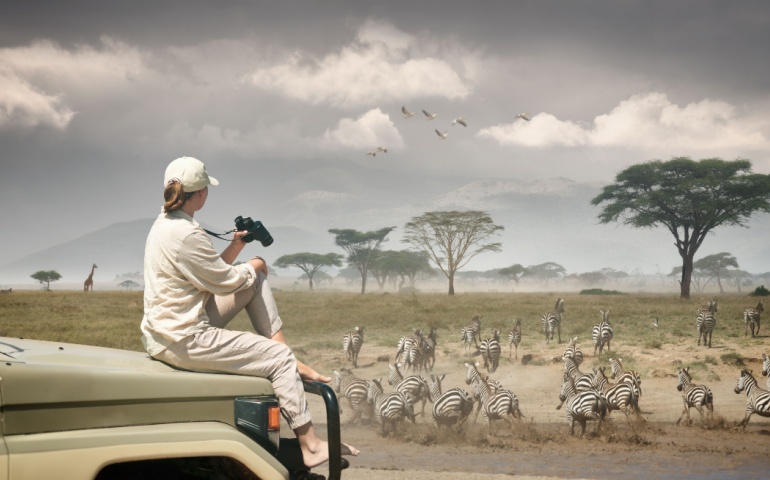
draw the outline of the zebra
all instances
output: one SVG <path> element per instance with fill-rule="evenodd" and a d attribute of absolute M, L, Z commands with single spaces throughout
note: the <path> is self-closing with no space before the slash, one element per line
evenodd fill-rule
<path fill-rule="evenodd" d="M 641 376 L 638 372 L 631 370 L 627 371 L 623 369 L 622 362 L 622 358 L 609 358 L 612 373 L 610 378 L 615 379 L 617 383 L 626 383 L 636 385 L 639 391 L 640 398 L 642 394 L 641 385 Z"/>
<path fill-rule="evenodd" d="M 346 355 L 346 361 L 352 361 L 353 367 L 357 367 L 357 362 L 359 353 L 364 341 L 364 326 L 356 326 L 354 330 L 346 333 L 343 337 L 343 350 Z"/>
<path fill-rule="evenodd" d="M 696 324 L 696 329 L 698 333 L 698 344 L 700 347 L 701 338 L 703 338 L 704 346 L 706 345 L 706 339 L 708 335 L 708 347 L 711 348 L 711 338 L 716 321 L 715 314 L 718 310 L 717 300 L 712 300 L 706 305 L 700 306 L 697 311 Z"/>
<path fill-rule="evenodd" d="M 437 338 L 436 327 L 430 327 L 429 334 L 424 339 L 423 346 L 423 350 L 425 354 L 425 367 L 430 371 L 432 371 L 435 364 L 435 353 L 437 342 Z"/>
<path fill-rule="evenodd" d="M 692 377 L 689 373 L 689 367 L 678 369 L 678 381 L 677 390 L 681 391 L 684 407 L 682 414 L 676 422 L 676 425 L 679 425 L 683 417 L 687 415 L 687 424 L 691 423 L 689 411 L 694 406 L 698 411 L 701 417 L 701 421 L 703 424 L 703 407 L 707 407 L 709 416 L 713 418 L 713 394 L 711 390 L 704 385 L 695 384 L 691 382 Z"/>
<path fill-rule="evenodd" d="M 512 347 L 515 347 L 516 351 L 516 355 L 515 358 L 518 359 L 518 347 L 521 341 L 521 319 L 517 318 L 514 323 L 514 325 L 508 335 L 509 343 L 509 357 L 510 359 Z"/>
<path fill-rule="evenodd" d="M 421 374 L 426 362 L 426 355 L 421 345 L 413 344 L 406 348 L 404 353 L 405 371 L 410 370 L 420 372 Z"/>
<path fill-rule="evenodd" d="M 751 328 L 752 338 L 759 334 L 760 322 L 760 316 L 764 309 L 763 300 L 760 300 L 755 308 L 745 308 L 744 313 L 745 331 L 744 335 L 747 335 L 749 327 Z M 755 330 L 755 324 L 756 326 L 756 333 Z"/>
<path fill-rule="evenodd" d="M 364 412 L 371 413 L 368 408 L 367 397 L 368 386 L 366 380 L 356 377 L 350 370 L 342 368 L 340 371 L 334 370 L 335 378 L 334 388 L 340 398 L 344 397 L 347 398 L 351 409 L 354 415 L 352 422 L 359 420 Z M 343 412 L 340 405 L 340 413 Z"/>
<path fill-rule="evenodd" d="M 565 373 L 563 378 L 563 382 L 561 392 L 559 396 L 561 403 L 557 407 L 557 411 L 566 401 L 566 413 L 571 435 L 574 435 L 574 431 L 575 421 L 581 424 L 581 438 L 584 434 L 587 420 L 597 420 L 596 432 L 598 431 L 607 413 L 607 404 L 606 400 L 600 393 L 593 389 L 582 392 L 576 392 L 574 381 L 569 375 Z"/>
<path fill-rule="evenodd" d="M 553 340 L 554 332 L 558 332 L 558 343 L 561 343 L 560 332 L 561 327 L 562 315 L 564 313 L 563 298 L 558 298 L 552 311 L 545 313 L 541 318 L 541 325 L 546 338 L 546 344 Z"/>
<path fill-rule="evenodd" d="M 743 420 L 738 424 L 745 428 L 751 416 L 754 413 L 764 417 L 770 417 L 770 392 L 759 387 L 756 380 L 751 371 L 743 369 L 737 382 L 734 392 L 738 394 L 745 390 L 747 397 L 747 403 Z"/>
<path fill-rule="evenodd" d="M 401 357 L 405 351 L 408 347 L 414 344 L 420 344 L 423 342 L 423 338 L 422 329 L 416 328 L 412 336 L 407 336 L 403 337 L 398 341 L 396 354 L 395 355 L 395 362 L 402 361 Z"/>
<path fill-rule="evenodd" d="M 577 345 L 578 336 L 576 336 L 569 339 L 567 348 L 566 348 L 562 358 L 572 358 L 578 367 L 583 361 L 583 353 L 581 349 Z"/>
<path fill-rule="evenodd" d="M 513 419 L 518 418 L 520 422 L 522 418 L 517 397 L 511 392 L 507 390 L 500 390 L 494 391 L 487 382 L 486 379 L 478 379 L 474 384 L 474 389 L 475 395 L 478 399 L 484 422 L 488 429 L 490 434 L 492 433 L 492 422 L 496 420 L 504 420 L 508 422 L 510 427 L 513 427 Z"/>
<path fill-rule="evenodd" d="M 609 384 L 606 376 L 604 367 L 600 367 L 594 370 L 594 384 L 596 389 L 603 394 L 607 402 L 608 415 L 614 410 L 620 410 L 624 412 L 627 422 L 630 423 L 629 408 L 632 408 L 638 420 L 645 421 L 641 414 L 638 404 L 639 396 L 639 391 L 637 385 L 620 382 L 613 385 Z"/>
<path fill-rule="evenodd" d="M 484 361 L 484 366 L 490 373 L 494 373 L 498 368 L 501 351 L 501 348 L 499 340 L 500 334 L 500 330 L 494 328 L 492 337 L 482 340 L 480 347 L 481 354 Z"/>
<path fill-rule="evenodd" d="M 498 381 L 491 379 L 487 376 L 488 377 L 483 377 L 478 370 L 479 363 L 477 362 L 474 364 L 466 362 L 463 364 L 466 368 L 466 379 L 465 381 L 466 385 L 471 385 L 481 379 L 484 378 L 491 387 L 496 390 L 500 390 L 504 388 L 502 386 Z"/>
<path fill-rule="evenodd" d="M 401 363 L 393 365 L 389 364 L 389 383 L 394 389 L 403 393 L 410 399 L 410 403 L 415 404 L 421 401 L 421 411 L 420 415 L 424 416 L 424 410 L 426 402 L 430 397 L 429 386 L 425 379 L 418 375 L 412 375 L 404 378 L 399 369 Z"/>
<path fill-rule="evenodd" d="M 449 428 L 456 425 L 458 432 L 461 431 L 465 423 L 473 410 L 474 399 L 468 392 L 461 388 L 452 388 L 439 396 L 434 402 L 432 410 L 433 421 L 435 426 L 440 430 L 443 425 Z"/>
<path fill-rule="evenodd" d="M 763 353 L 762 355 L 763 365 L 762 371 L 762 375 L 768 377 L 767 381 L 767 385 L 770 390 L 770 357 Z"/>
<path fill-rule="evenodd" d="M 572 358 L 566 358 L 562 357 L 564 364 L 564 374 L 570 377 L 573 381 L 574 387 L 576 392 L 582 392 L 592 390 L 594 390 L 594 378 L 592 374 L 583 373 Z M 561 399 L 561 403 L 556 408 L 560 409 L 565 399 Z"/>
<path fill-rule="evenodd" d="M 613 337 L 613 332 L 609 320 L 609 310 L 606 311 L 600 311 L 602 318 L 601 322 L 593 327 L 592 334 L 594 345 L 594 355 L 596 355 L 597 349 L 601 356 L 605 344 L 609 353 L 610 349 L 610 342 Z"/>
<path fill-rule="evenodd" d="M 406 395 L 398 391 L 394 391 L 388 394 L 384 393 L 379 379 L 367 381 L 367 399 L 373 409 L 375 419 L 381 430 L 381 436 L 385 436 L 388 432 L 386 427 L 389 423 L 392 427 L 392 432 L 397 434 L 397 425 L 405 419 L 408 419 L 415 423 L 415 418 L 413 407 Z"/>
<path fill-rule="evenodd" d="M 8 289 L 4 289 L 0 290 L 0 294 L 8 294 L 12 293 L 13 289 L 14 288 L 10 288 Z"/>
<path fill-rule="evenodd" d="M 471 321 L 472 323 L 462 328 L 460 333 L 463 344 L 466 354 L 470 354 L 470 346 L 473 342 L 478 350 L 479 347 L 477 337 L 480 332 L 481 326 L 481 316 L 475 316 Z"/>

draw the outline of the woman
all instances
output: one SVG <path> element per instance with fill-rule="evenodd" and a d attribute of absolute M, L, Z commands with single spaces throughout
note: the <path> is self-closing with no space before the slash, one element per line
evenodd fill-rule
<path fill-rule="evenodd" d="M 141 326 L 143 346 L 152 357 L 183 369 L 205 372 L 219 372 L 258 376 L 269 379 L 279 400 L 284 417 L 297 436 L 306 466 L 311 468 L 328 461 L 328 444 L 317 436 L 310 417 L 302 380 L 329 382 L 330 378 L 319 373 L 296 359 L 287 345 L 281 329 L 282 325 L 267 279 L 268 270 L 265 261 L 257 256 L 238 266 L 231 266 L 246 244 L 241 238 L 250 232 L 246 231 L 236 232 L 233 239 L 220 255 L 216 252 L 210 239 L 193 217 L 205 205 L 209 185 L 218 185 L 218 181 L 207 174 L 204 164 L 193 157 L 181 157 L 171 162 L 165 172 L 164 207 L 151 229 L 146 242 L 144 266 L 145 289 L 144 300 L 144 315 Z M 247 312 L 256 333 L 231 331 L 224 328 L 243 308 Z M 342 444 L 343 454 L 357 455 L 359 450 Z"/>

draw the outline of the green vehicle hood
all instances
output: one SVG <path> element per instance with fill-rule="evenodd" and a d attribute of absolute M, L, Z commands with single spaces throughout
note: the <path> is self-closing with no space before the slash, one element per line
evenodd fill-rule
<path fill-rule="evenodd" d="M 233 400 L 237 397 L 275 397 L 270 382 L 264 378 L 223 374 L 201 373 L 179 370 L 151 358 L 145 353 L 107 348 L 64 343 L 0 337 L 0 398 L 4 435 L 118 426 L 198 421 L 220 421 L 233 424 Z"/>

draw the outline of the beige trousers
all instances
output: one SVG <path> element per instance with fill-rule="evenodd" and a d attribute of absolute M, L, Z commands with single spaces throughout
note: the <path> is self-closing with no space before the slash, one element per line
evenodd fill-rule
<path fill-rule="evenodd" d="M 154 358 L 184 369 L 203 372 L 230 373 L 255 376 L 269 379 L 278 398 L 283 415 L 291 428 L 295 429 L 311 421 L 302 381 L 297 368 L 297 361 L 288 346 L 270 338 L 281 330 L 281 322 L 274 299 L 265 275 L 260 273 L 252 288 L 226 296 L 212 296 L 205 307 L 209 318 L 209 326 L 200 332 L 177 341 Z M 232 331 L 224 328 L 240 311 L 245 309 L 257 333 Z"/>

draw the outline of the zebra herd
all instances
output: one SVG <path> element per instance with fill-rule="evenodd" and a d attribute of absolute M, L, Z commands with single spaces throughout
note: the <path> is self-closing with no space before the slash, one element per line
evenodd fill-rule
<path fill-rule="evenodd" d="M 481 355 L 480 362 L 464 361 L 467 388 L 453 388 L 443 391 L 442 384 L 446 374 L 432 374 L 436 359 L 437 337 L 436 327 L 430 327 L 427 334 L 420 327 L 397 341 L 394 363 L 388 362 L 388 383 L 393 390 L 385 393 L 381 378 L 365 379 L 357 377 L 352 370 L 344 368 L 335 371 L 335 389 L 340 398 L 345 397 L 353 413 L 353 422 L 367 416 L 380 426 L 382 435 L 398 431 L 398 425 L 405 421 L 416 423 L 416 418 L 430 416 L 436 429 L 452 428 L 461 433 L 475 409 L 474 424 L 481 413 L 484 426 L 490 434 L 498 421 L 504 421 L 511 427 L 523 418 L 517 395 L 489 376 L 498 370 L 502 349 L 500 328 L 492 328 L 488 337 L 482 337 L 482 317 L 476 315 L 459 332 L 465 356 Z M 584 356 L 576 336 L 568 339 L 566 348 L 561 358 L 563 369 L 558 409 L 563 407 L 573 436 L 578 423 L 584 435 L 587 421 L 595 421 L 597 430 L 614 410 L 622 411 L 628 424 L 647 421 L 641 415 L 642 379 L 638 372 L 624 370 L 621 358 L 614 355 L 607 366 L 594 366 L 589 373 L 581 371 Z M 693 407 L 699 412 L 702 422 L 713 415 L 714 398 L 710 388 L 693 382 L 688 368 L 677 368 L 677 388 L 682 394 L 683 410 L 675 424 L 679 425 L 684 418 L 691 424 L 690 411 Z M 752 415 L 770 416 L 770 392 L 759 387 L 751 371 L 742 370 L 734 393 L 747 392 L 746 415 L 740 423 L 744 428 Z M 595 358 L 611 350 L 613 335 L 609 310 L 600 310 L 600 320 L 591 331 Z M 712 300 L 697 309 L 696 326 L 699 336 L 698 342 L 710 346 L 718 309 L 718 301 Z M 563 299 L 558 298 L 553 309 L 541 316 L 541 326 L 547 344 L 555 338 L 561 344 L 561 326 L 565 309 Z M 364 326 L 358 326 L 343 335 L 343 349 L 347 359 L 356 369 L 364 337 Z M 747 336 L 749 328 L 754 336 L 758 335 L 763 304 L 761 299 L 755 308 L 747 308 L 744 313 Z M 522 320 L 517 318 L 508 332 L 509 359 L 515 353 L 517 359 L 522 336 Z M 768 376 L 767 385 L 770 390 L 770 358 L 763 354 L 762 375 Z M 483 362 L 486 376 L 479 370 Z M 429 402 L 433 405 L 425 412 Z"/>
<path fill-rule="evenodd" d="M 427 379 L 418 374 L 404 376 L 401 363 L 389 364 L 388 383 L 393 387 L 391 392 L 384 393 L 381 378 L 368 380 L 358 377 L 349 369 L 334 370 L 335 379 L 334 388 L 340 398 L 346 398 L 353 413 L 353 421 L 357 421 L 365 415 L 373 419 L 383 436 L 389 433 L 397 433 L 399 424 L 405 421 L 416 423 L 415 405 L 421 404 L 419 415 L 425 417 L 425 405 L 429 400 L 433 405 L 431 409 L 432 424 L 439 430 L 443 428 L 453 429 L 460 433 L 476 407 L 474 424 L 480 414 L 487 430 L 492 433 L 495 422 L 502 420 L 512 427 L 515 421 L 523 418 L 516 395 L 502 386 L 499 382 L 481 374 L 478 369 L 479 363 L 473 364 L 466 362 L 466 384 L 471 386 L 470 392 L 462 388 L 453 388 L 443 391 L 441 384 L 447 374 L 437 375 L 430 374 Z"/>

